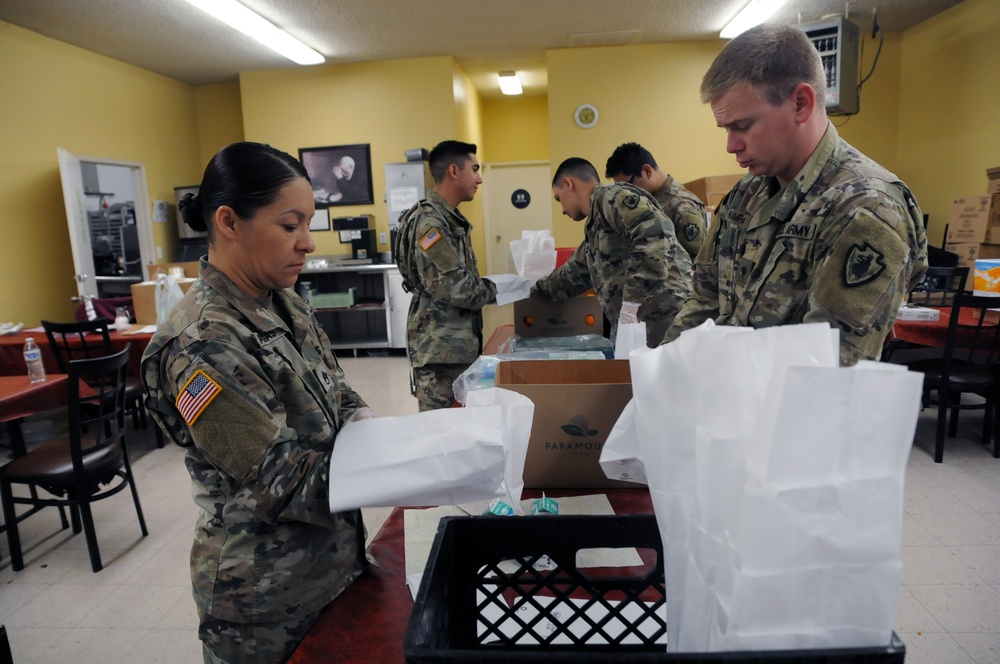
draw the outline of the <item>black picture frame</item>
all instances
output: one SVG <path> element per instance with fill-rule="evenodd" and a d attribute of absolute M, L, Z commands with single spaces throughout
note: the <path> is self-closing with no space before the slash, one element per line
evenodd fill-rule
<path fill-rule="evenodd" d="M 299 158 L 308 173 L 313 185 L 315 204 L 317 208 L 324 208 L 340 206 L 373 204 L 374 200 L 370 153 L 370 144 L 345 145 L 303 148 L 299 148 Z"/>

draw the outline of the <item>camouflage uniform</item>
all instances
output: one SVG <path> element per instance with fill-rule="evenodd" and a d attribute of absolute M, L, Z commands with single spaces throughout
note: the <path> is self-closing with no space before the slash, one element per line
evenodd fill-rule
<path fill-rule="evenodd" d="M 579 295 L 593 287 L 603 310 L 616 332 L 622 301 L 639 303 L 638 319 L 647 323 L 647 345 L 657 346 L 691 289 L 691 264 L 689 256 L 679 244 L 673 225 L 650 194 L 630 184 L 597 185 L 593 193 L 583 241 L 568 261 L 548 275 L 536 282 L 531 291 L 532 296 L 559 301 Z"/>
<path fill-rule="evenodd" d="M 273 303 L 254 299 L 241 292 L 225 275 L 202 258 L 200 280 L 196 282 L 154 336 L 143 355 L 142 374 L 152 416 L 171 439 L 188 449 L 186 465 L 192 478 L 194 500 L 201 509 L 190 554 L 194 595 L 200 614 L 214 618 L 213 632 L 220 633 L 219 623 L 280 623 L 305 617 L 320 610 L 344 590 L 365 568 L 365 530 L 359 510 L 331 514 L 327 506 L 328 466 L 335 436 L 343 424 L 364 403 L 349 385 L 309 307 L 289 289 L 272 293 Z M 287 636 L 286 650 L 294 649 L 299 637 Z"/>
<path fill-rule="evenodd" d="M 908 188 L 896 177 L 842 140 L 832 124 L 799 175 L 782 190 L 774 177 L 745 176 L 723 200 L 715 214 L 707 239 L 694 264 L 694 290 L 665 337 L 664 343 L 709 318 L 720 324 L 761 328 L 777 325 L 826 321 L 840 331 L 841 365 L 851 365 L 861 359 L 877 359 L 903 296 L 921 278 L 927 266 L 927 244 L 921 212 Z"/>
<path fill-rule="evenodd" d="M 437 192 L 433 191 L 403 216 L 396 238 L 396 259 L 406 290 L 413 294 L 408 314 L 407 330 L 409 359 L 416 378 L 415 394 L 423 410 L 450 406 L 455 401 L 452 386 L 453 379 L 479 357 L 482 347 L 482 307 L 496 301 L 496 287 L 480 277 L 470 238 L 471 224 L 457 209 L 453 209 Z"/>
<path fill-rule="evenodd" d="M 653 195 L 669 219 L 673 222 L 676 236 L 681 245 L 688 253 L 692 261 L 697 255 L 705 239 L 706 215 L 705 206 L 699 198 L 685 188 L 670 175 L 666 175 L 665 180 Z"/>

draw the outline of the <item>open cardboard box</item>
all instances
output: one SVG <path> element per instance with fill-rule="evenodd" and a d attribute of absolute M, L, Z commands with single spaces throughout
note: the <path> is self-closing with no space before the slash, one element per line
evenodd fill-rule
<path fill-rule="evenodd" d="M 526 395 L 535 405 L 534 414 L 523 476 L 525 488 L 635 488 L 637 484 L 607 479 L 599 463 L 600 454 L 609 433 L 625 406 L 632 397 L 629 364 L 627 360 L 512 360 L 498 362 L 494 385 Z"/>
<path fill-rule="evenodd" d="M 602 336 L 604 332 L 603 315 L 597 296 L 591 295 L 583 295 L 559 302 L 555 302 L 538 298 L 528 298 L 514 302 L 514 325 L 516 334 L 525 338 L 574 336 L 592 334 Z"/>
<path fill-rule="evenodd" d="M 137 325 L 156 325 L 157 319 L 155 301 L 155 280 L 131 285 L 134 312 Z M 185 294 L 198 279 L 192 278 L 185 278 L 177 282 Z"/>

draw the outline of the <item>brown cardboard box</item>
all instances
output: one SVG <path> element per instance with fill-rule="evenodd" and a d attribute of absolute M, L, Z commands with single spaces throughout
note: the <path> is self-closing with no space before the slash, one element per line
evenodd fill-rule
<path fill-rule="evenodd" d="M 170 274 L 171 268 L 180 267 L 183 271 L 185 278 L 198 278 L 200 261 L 191 261 L 189 262 L 150 264 L 148 265 L 149 275 L 150 279 L 155 280 L 157 274 L 161 273 Z"/>
<path fill-rule="evenodd" d="M 560 302 L 555 302 L 534 298 L 523 299 L 514 303 L 514 319 L 515 333 L 524 338 L 537 337 L 575 336 L 589 334 L 603 335 L 603 314 L 597 297 L 592 295 L 583 295 Z"/>
<path fill-rule="evenodd" d="M 989 229 L 989 224 L 991 205 L 994 198 L 1000 202 L 1000 198 L 993 196 L 968 196 L 954 200 L 949 217 L 947 239 L 948 243 L 979 243 L 986 242 Z"/>
<path fill-rule="evenodd" d="M 1000 167 L 994 167 L 987 170 L 988 183 L 987 194 L 1000 194 Z"/>
<path fill-rule="evenodd" d="M 599 463 L 600 452 L 608 435 L 624 407 L 632 397 L 629 364 L 626 360 L 514 360 L 498 362 L 494 385 L 526 395 L 535 405 L 534 414 L 523 476 L 525 488 L 560 488 L 637 487 L 634 483 L 607 479 Z"/>
<path fill-rule="evenodd" d="M 951 243 L 949 242 L 945 248 L 949 251 L 958 254 L 958 260 L 957 265 L 960 267 L 968 267 L 971 274 L 975 271 L 975 261 L 978 256 L 980 244 L 975 242 L 965 243 Z"/>
<path fill-rule="evenodd" d="M 155 280 L 131 285 L 133 304 L 137 325 L 155 325 L 157 321 L 155 301 Z M 195 282 L 196 278 L 186 278 L 177 282 L 185 294 Z"/>
<path fill-rule="evenodd" d="M 708 176 L 684 183 L 684 187 L 700 198 L 707 207 L 714 211 L 723 198 L 745 174 L 734 174 L 732 175 L 724 175 Z"/>

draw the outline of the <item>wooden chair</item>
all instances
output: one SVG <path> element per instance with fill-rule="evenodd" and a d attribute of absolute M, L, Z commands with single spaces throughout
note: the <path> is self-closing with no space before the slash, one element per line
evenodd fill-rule
<path fill-rule="evenodd" d="M 113 351 L 109 330 L 110 320 L 100 317 L 90 321 L 62 323 L 42 320 L 42 324 L 60 369 L 60 373 L 68 373 L 67 366 L 69 361 L 110 355 Z M 148 421 L 144 404 L 144 388 L 140 378 L 129 376 L 126 383 L 126 398 L 127 410 L 131 413 L 134 428 L 147 428 Z M 161 449 L 164 445 L 164 440 L 159 427 L 153 427 L 157 445 Z"/>
<path fill-rule="evenodd" d="M 984 445 L 994 441 L 993 457 L 1000 458 L 1000 409 L 996 408 L 1000 400 L 1000 381 L 997 374 L 997 362 L 1000 357 L 1000 315 L 986 310 L 1000 305 L 1000 298 L 959 293 L 953 296 L 945 349 L 942 357 L 906 363 L 909 368 L 924 373 L 924 404 L 938 406 L 935 452 L 935 462 L 942 463 L 947 413 L 951 411 L 949 434 L 953 438 L 957 433 L 957 420 L 959 410 L 979 409 L 985 411 L 982 438 Z M 976 394 L 985 399 L 983 403 L 962 403 L 962 395 L 966 393 Z M 964 307 L 966 319 L 960 318 Z"/>
<path fill-rule="evenodd" d="M 70 508 L 73 533 L 84 531 L 93 571 L 98 573 L 102 566 L 90 503 L 109 498 L 128 487 L 131 491 L 142 534 L 148 534 L 130 464 L 125 433 L 125 386 L 130 348 L 129 344 L 122 351 L 106 357 L 71 361 L 68 365 L 70 387 L 68 435 L 48 442 L 0 468 L 0 493 L 13 571 L 23 570 L 23 559 L 18 528 L 19 517 L 15 514 L 15 505 L 29 505 L 34 510 L 46 506 L 65 506 Z M 39 495 L 33 490 L 28 497 L 13 495 L 14 484 L 42 490 L 51 496 Z"/>

